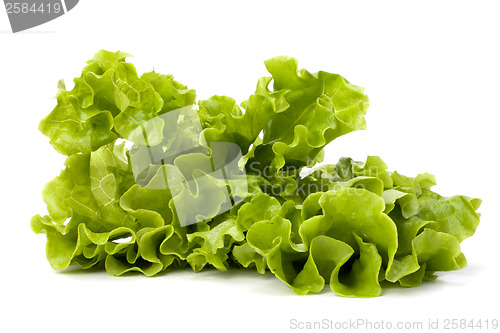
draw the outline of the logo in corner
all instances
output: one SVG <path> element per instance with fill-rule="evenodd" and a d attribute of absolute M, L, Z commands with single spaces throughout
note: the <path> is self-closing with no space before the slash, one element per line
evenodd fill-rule
<path fill-rule="evenodd" d="M 4 0 L 6 10 L 13 33 L 14 33 L 32 28 L 48 22 L 65 14 L 75 7 L 78 4 L 79 0 Z"/>

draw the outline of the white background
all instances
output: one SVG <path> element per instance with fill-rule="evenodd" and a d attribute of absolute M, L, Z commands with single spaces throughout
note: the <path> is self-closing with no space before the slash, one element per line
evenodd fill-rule
<path fill-rule="evenodd" d="M 27 332 L 45 329 L 53 332 L 116 331 L 194 332 L 198 331 L 289 332 L 291 318 L 301 321 L 367 319 L 374 321 L 423 321 L 425 328 L 429 319 L 499 319 L 498 254 L 500 191 L 498 170 L 500 69 L 498 1 L 447 2 L 325 1 L 284 2 L 271 0 L 263 2 L 83 0 L 65 16 L 25 32 L 12 35 L 5 12 L 0 13 L 0 69 L 1 207 L 0 250 L 2 255 L 0 331 L 5 332 Z M 440 274 L 438 280 L 413 289 L 387 288 L 381 297 L 370 299 L 351 299 L 339 297 L 327 290 L 319 295 L 297 296 L 273 276 L 241 271 L 225 272 L 209 271 L 196 274 L 188 270 L 150 278 L 141 276 L 111 277 L 104 272 L 53 272 L 44 256 L 45 236 L 31 233 L 29 222 L 32 215 L 46 212 L 40 193 L 44 184 L 60 172 L 64 160 L 37 130 L 38 121 L 53 110 L 58 79 L 65 79 L 68 86 L 93 54 L 103 48 L 113 51 L 120 50 L 133 54 L 131 59 L 140 73 L 154 69 L 163 74 L 171 73 L 181 82 L 196 90 L 200 99 L 216 94 L 233 96 L 241 102 L 252 93 L 258 78 L 267 74 L 262 61 L 276 55 L 283 54 L 298 57 L 301 67 L 312 71 L 323 70 L 341 74 L 354 84 L 366 87 L 371 103 L 367 118 L 368 130 L 350 134 L 335 141 L 328 147 L 326 160 L 333 163 L 342 155 L 364 160 L 367 155 L 380 155 L 391 169 L 412 176 L 424 171 L 435 174 L 438 181 L 437 191 L 444 195 L 462 194 L 483 199 L 481 223 L 475 235 L 461 244 L 469 264 L 464 270 Z"/>

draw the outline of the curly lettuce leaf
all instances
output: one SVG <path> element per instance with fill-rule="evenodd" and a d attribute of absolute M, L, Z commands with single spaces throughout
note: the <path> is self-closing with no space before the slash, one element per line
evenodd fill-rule
<path fill-rule="evenodd" d="M 380 157 L 369 155 L 364 163 L 343 157 L 337 164 L 320 166 L 307 171 L 323 158 L 324 146 L 341 135 L 364 128 L 368 99 L 362 88 L 352 85 L 339 75 L 320 71 L 312 74 L 303 69 L 299 71 L 297 59 L 281 56 L 266 60 L 265 65 L 272 76 L 260 78 L 254 93 L 242 104 L 227 96 L 216 96 L 197 102 L 195 91 L 174 80 L 173 76 L 150 72 L 138 75 L 134 66 L 126 61 L 128 53 L 99 51 L 87 64 L 69 92 L 61 80 L 55 109 L 39 123 L 40 132 L 49 137 L 54 148 L 67 156 L 64 170 L 44 187 L 42 195 L 49 214 L 33 216 L 30 224 L 35 233 L 45 233 L 47 258 L 53 269 L 62 270 L 77 264 L 83 269 L 102 267 L 113 276 L 136 272 L 149 276 L 189 266 L 196 272 L 211 267 L 222 271 L 236 267 L 255 269 L 262 274 L 268 270 L 298 294 L 321 292 L 327 284 L 333 292 L 343 297 L 374 297 L 382 294 L 381 280 L 412 288 L 437 277 L 436 272 L 461 269 L 467 264 L 459 243 L 474 234 L 479 222 L 481 200 L 462 196 L 443 197 L 431 190 L 436 181 L 433 175 L 424 173 L 411 178 L 390 170 Z M 233 145 L 244 157 L 238 167 L 246 170 L 246 177 L 229 178 L 213 171 L 222 166 L 212 163 L 220 143 Z M 195 225 L 182 223 L 188 215 L 196 220 Z M 163 154 L 167 156 L 159 161 L 150 156 Z M 129 149 L 123 140 L 131 140 L 135 145 Z M 179 122 L 186 126 L 178 131 Z"/>
<path fill-rule="evenodd" d="M 312 74 L 304 69 L 298 71 L 298 60 L 289 57 L 281 56 L 267 60 L 265 64 L 272 77 L 265 81 L 259 81 L 255 95 L 283 97 L 284 101 L 279 100 L 277 111 L 270 116 L 267 125 L 262 128 L 263 136 L 263 142 L 256 148 L 254 156 L 249 162 L 255 164 L 255 168 L 262 170 L 269 165 L 277 171 L 286 165 L 298 167 L 307 165 L 311 166 L 320 160 L 323 147 L 336 138 L 352 131 L 365 129 L 366 125 L 364 117 L 369 104 L 363 89 L 349 83 L 341 76 L 324 72 L 320 72 Z M 273 82 L 273 92 L 267 88 L 272 78 Z M 252 105 L 251 99 L 245 105 Z"/>
<path fill-rule="evenodd" d="M 473 235 L 479 223 L 479 215 L 475 212 L 479 207 L 481 203 L 481 199 L 475 199 L 463 196 L 443 197 L 428 190 L 424 190 L 419 199 L 421 206 L 418 216 L 424 219 L 438 222 L 438 230 L 455 236 L 460 242 Z"/>
<path fill-rule="evenodd" d="M 146 73 L 139 77 L 134 66 L 124 60 L 130 55 L 119 51 L 114 53 L 103 50 L 95 54 L 93 58 L 89 60 L 80 77 L 74 79 L 75 87 L 70 91 L 66 90 L 63 81 L 59 86 L 59 91 L 57 95 L 57 105 L 51 113 L 40 122 L 39 128 L 42 133 L 50 138 L 50 142 L 57 151 L 67 156 L 78 153 L 89 153 L 119 138 L 127 138 L 134 129 L 149 120 L 153 119 L 159 114 L 175 109 L 193 104 L 195 100 L 195 91 L 190 89 L 174 80 L 171 75 L 165 76 L 154 72 Z"/>

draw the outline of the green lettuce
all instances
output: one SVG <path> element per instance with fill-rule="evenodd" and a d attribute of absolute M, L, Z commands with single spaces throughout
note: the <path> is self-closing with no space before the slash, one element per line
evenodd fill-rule
<path fill-rule="evenodd" d="M 323 148 L 334 139 L 350 132 L 365 129 L 365 116 L 369 103 L 363 89 L 351 84 L 340 75 L 323 72 L 312 73 L 298 69 L 297 59 L 281 56 L 264 61 L 271 76 L 259 79 L 254 94 L 240 104 L 228 96 L 216 96 L 197 102 L 195 91 L 174 80 L 173 76 L 150 72 L 139 76 L 134 66 L 126 61 L 127 53 L 100 51 L 88 63 L 69 91 L 61 80 L 54 110 L 40 122 L 39 128 L 57 151 L 67 156 L 64 170 L 44 187 L 42 194 L 48 214 L 34 216 L 30 223 L 34 233 L 45 233 L 47 258 L 53 269 L 62 270 L 73 264 L 85 269 L 102 266 L 109 274 L 117 276 L 134 271 L 153 277 L 169 268 L 178 269 L 188 267 L 197 272 L 208 267 L 223 271 L 237 267 L 257 270 L 260 274 L 273 274 L 298 294 L 318 293 L 328 285 L 335 294 L 348 297 L 373 297 L 382 294 L 382 281 L 412 288 L 436 277 L 435 272 L 461 269 L 467 264 L 459 243 L 474 234 L 479 222 L 480 199 L 463 196 L 443 197 L 431 190 L 435 182 L 434 176 L 424 173 L 411 178 L 390 170 L 380 157 L 370 155 L 364 163 L 343 157 L 338 163 L 314 167 L 323 157 Z M 150 132 L 145 145 L 152 146 L 176 130 L 175 125 L 158 116 L 196 104 L 205 143 L 228 142 L 236 144 L 241 150 L 246 174 L 245 187 L 240 179 L 233 181 L 229 195 L 234 204 L 226 210 L 228 182 L 205 169 L 211 158 L 196 151 L 188 151 L 170 161 L 155 162 L 142 159 L 141 184 L 135 182 L 131 154 L 148 154 L 149 148 L 132 152 L 124 140 L 137 137 L 137 127 Z M 181 150 L 196 134 L 191 125 L 168 138 L 168 149 Z M 185 226 L 181 222 L 176 209 L 199 210 L 200 222 Z M 192 180 L 191 185 L 181 189 L 170 186 L 164 178 L 167 173 L 179 180 Z M 202 181 L 210 183 L 211 193 L 198 193 Z M 192 200 L 202 198 L 203 206 Z"/>

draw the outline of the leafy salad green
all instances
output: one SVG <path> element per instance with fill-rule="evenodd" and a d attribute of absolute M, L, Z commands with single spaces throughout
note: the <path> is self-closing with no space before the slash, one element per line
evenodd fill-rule
<path fill-rule="evenodd" d="M 259 79 L 255 93 L 239 105 L 230 97 L 216 96 L 197 102 L 195 91 L 174 80 L 172 76 L 151 72 L 138 75 L 134 66 L 126 61 L 127 53 L 100 51 L 92 58 L 69 90 L 60 81 L 56 107 L 40 124 L 39 128 L 58 152 L 67 156 L 64 170 L 44 187 L 42 195 L 49 215 L 32 217 L 31 224 L 34 233 L 45 233 L 47 258 L 54 269 L 61 270 L 75 264 L 85 268 L 104 266 L 109 274 L 117 276 L 134 271 L 153 276 L 165 271 L 189 266 L 197 272 L 209 266 L 223 271 L 233 267 L 256 269 L 261 275 L 269 271 L 299 294 L 323 291 L 326 283 L 338 295 L 350 297 L 372 297 L 380 295 L 382 280 L 412 288 L 436 277 L 435 272 L 461 269 L 467 264 L 459 243 L 473 234 L 479 222 L 478 208 L 482 200 L 463 196 L 443 197 L 431 190 L 436 181 L 432 175 L 425 173 L 412 178 L 390 171 L 379 157 L 371 156 L 363 163 L 344 157 L 336 164 L 311 168 L 323 159 L 323 148 L 334 139 L 347 133 L 365 128 L 365 114 L 369 104 L 363 88 L 351 84 L 338 75 L 320 71 L 316 73 L 300 70 L 295 59 L 282 56 L 266 60 L 265 65 L 272 76 Z M 196 104 L 206 142 L 235 142 L 244 156 L 247 186 L 242 201 L 220 215 L 221 203 L 216 195 L 206 197 L 206 207 L 216 217 L 182 227 L 173 204 L 173 193 L 169 188 L 156 186 L 163 169 L 189 165 L 192 172 L 196 171 L 199 157 L 196 153 L 185 153 L 169 165 L 157 165 L 153 170 L 146 185 L 140 186 L 135 181 L 126 140 L 137 127 L 163 114 Z M 222 187 L 227 185 L 213 178 L 214 185 Z"/>

